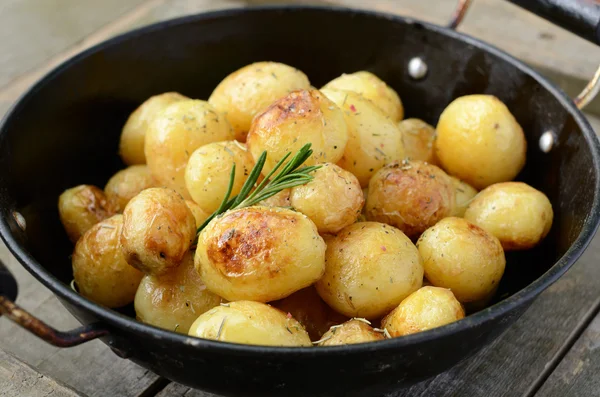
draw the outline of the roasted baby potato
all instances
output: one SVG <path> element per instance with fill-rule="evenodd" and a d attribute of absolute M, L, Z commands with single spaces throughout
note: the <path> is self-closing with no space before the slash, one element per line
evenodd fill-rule
<path fill-rule="evenodd" d="M 436 137 L 436 133 L 433 127 L 422 120 L 414 118 L 399 121 L 398 126 L 400 131 L 406 157 L 411 160 L 415 160 L 427 162 L 431 164 L 437 165 L 437 158 L 436 160 L 434 145 Z"/>
<path fill-rule="evenodd" d="M 463 318 L 465 315 L 463 307 L 450 290 L 443 288 L 429 286 L 421 288 L 404 299 L 399 306 L 386 316 L 382 321 L 382 328 L 386 329 L 392 337 L 397 337 L 424 331 L 445 325 Z"/>
<path fill-rule="evenodd" d="M 195 150 L 190 157 L 185 170 L 185 185 L 193 200 L 206 212 L 210 214 L 218 209 L 227 192 L 232 168 L 235 163 L 235 177 L 231 197 L 237 195 L 240 191 L 254 165 L 253 160 L 245 145 L 234 140 L 232 141 L 210 143 Z"/>
<path fill-rule="evenodd" d="M 349 172 L 334 164 L 324 163 L 322 167 L 311 173 L 315 178 L 306 184 L 291 188 L 290 201 L 292 207 L 308 216 L 316 225 L 319 233 L 335 233 L 356 221 L 360 213 L 364 203 L 363 193 L 357 178 Z"/>
<path fill-rule="evenodd" d="M 420 234 L 443 218 L 450 215 L 454 207 L 455 197 L 455 192 L 450 179 L 439 167 L 419 161 L 404 161 L 402 164 L 395 162 L 382 168 L 374 175 L 369 184 L 369 190 L 366 205 L 366 216 L 368 220 L 382 222 L 396 227 L 403 231 L 409 238 L 417 238 Z"/>
<path fill-rule="evenodd" d="M 152 96 L 139 106 L 129 117 L 121 133 L 119 153 L 124 163 L 128 165 L 145 164 L 146 160 L 144 149 L 146 132 L 155 115 L 171 104 L 188 98 L 176 92 L 169 92 L 158 95 Z"/>
<path fill-rule="evenodd" d="M 58 207 L 60 219 L 70 240 L 74 243 L 88 230 L 97 223 L 115 214 L 116 210 L 107 198 L 104 192 L 95 186 L 89 185 L 81 185 L 65 190 L 60 196 L 58 202 Z"/>
<path fill-rule="evenodd" d="M 469 205 L 464 215 L 465 219 L 481 227 L 499 239 L 504 250 L 522 250 L 531 248 L 538 244 L 549 232 L 553 222 L 553 211 L 551 203 L 545 194 L 522 182 L 506 182 L 492 185 L 481 191 Z"/>
<path fill-rule="evenodd" d="M 173 190 L 165 188 L 151 188 L 143 191 L 132 199 L 127 205 L 123 213 L 123 231 L 120 239 L 123 253 L 128 263 L 147 274 L 160 275 L 175 267 L 179 266 L 196 235 L 196 222 L 194 216 L 182 197 Z"/>
<path fill-rule="evenodd" d="M 244 67 L 227 76 L 215 89 L 208 100 L 213 107 L 226 115 L 235 132 L 235 139 L 241 142 L 245 142 L 253 117 L 277 100 L 296 90 L 309 89 L 311 85 L 306 75 L 299 70 L 284 64 L 273 62 L 257 62 Z"/>
<path fill-rule="evenodd" d="M 275 102 L 265 110 L 254 118 L 247 139 L 247 144 L 255 162 L 263 152 L 267 150 L 268 154 L 263 171 L 264 176 L 288 153 L 295 153 L 307 143 L 312 143 L 313 155 L 303 164 L 310 165 L 327 162 L 335 163 L 341 158 L 348 140 L 348 130 L 341 110 L 318 90 L 302 90 L 293 92 Z"/>
<path fill-rule="evenodd" d="M 451 181 L 455 191 L 455 204 L 452 211 L 451 216 L 459 217 L 463 217 L 466 210 L 468 206 L 473 199 L 477 194 L 477 190 L 468 184 L 455 177 L 450 176 Z"/>
<path fill-rule="evenodd" d="M 113 205 L 117 212 L 122 212 L 129 200 L 145 189 L 156 186 L 156 182 L 152 178 L 146 165 L 133 165 L 114 174 L 107 183 L 104 189 L 107 198 Z"/>
<path fill-rule="evenodd" d="M 180 266 L 161 276 L 145 275 L 142 280 L 135 295 L 134 305 L 137 319 L 142 322 L 179 333 L 187 334 L 192 323 L 202 314 L 221 303 L 221 298 L 207 290 L 194 267 L 192 252 L 187 252 Z"/>
<path fill-rule="evenodd" d="M 343 74 L 326 84 L 322 89 L 331 89 L 347 91 L 351 91 L 359 94 L 371 101 L 387 116 L 394 122 L 400 121 L 404 116 L 404 109 L 400 98 L 396 92 L 383 81 L 375 75 L 366 71 L 360 71 L 350 74 Z"/>
<path fill-rule="evenodd" d="M 273 207 L 291 207 L 290 198 L 291 189 L 285 189 L 274 195 L 264 200 L 259 203 L 260 206 Z"/>
<path fill-rule="evenodd" d="M 209 143 L 230 140 L 234 138 L 233 130 L 223 115 L 219 113 L 207 102 L 199 100 L 183 100 L 171 104 L 154 117 L 148 128 L 145 141 L 145 150 L 146 160 L 151 174 L 161 186 L 168 187 L 175 190 L 187 199 L 190 197 L 185 186 L 184 174 L 189 158 L 196 149 Z"/>
<path fill-rule="evenodd" d="M 203 211 L 198 204 L 191 200 L 185 200 L 185 202 L 188 207 L 191 211 L 195 219 L 196 224 L 196 228 L 200 227 L 204 222 L 210 215 L 210 214 Z"/>
<path fill-rule="evenodd" d="M 347 227 L 334 236 L 327 238 L 326 271 L 316 284 L 317 291 L 324 301 L 337 311 L 349 317 L 362 317 L 370 319 L 376 319 L 388 313 L 410 294 L 420 288 L 423 280 L 423 267 L 421 258 L 415 246 L 403 232 L 391 226 L 375 222 L 360 222 Z"/>
<path fill-rule="evenodd" d="M 199 234 L 195 258 L 195 265 L 208 289 L 230 301 L 247 300 L 266 302 L 284 298 L 301 289 L 309 286 L 321 277 L 324 271 L 325 243 L 319 235 L 313 222 L 303 214 L 284 208 L 255 206 L 230 211 L 212 220 Z"/>
<path fill-rule="evenodd" d="M 479 190 L 495 183 L 509 181 L 515 178 L 525 164 L 527 144 L 522 128 L 508 109 L 499 99 L 490 95 L 467 95 L 454 100 L 441 114 L 437 127 L 436 154 L 442 167 L 450 174 L 463 180 Z"/>
<path fill-rule="evenodd" d="M 423 260 L 426 278 L 435 286 L 450 289 L 458 300 L 463 303 L 485 299 L 496 288 L 504 272 L 506 262 L 503 249 L 498 239 L 486 231 L 462 218 L 449 217 L 442 220 L 422 234 L 417 243 L 418 250 Z"/>
<path fill-rule="evenodd" d="M 352 319 L 342 324 L 332 326 L 321 338 L 317 346 L 327 346 L 363 343 L 377 341 L 385 339 L 383 333 L 376 331 L 371 327 L 369 322 L 363 319 Z"/>
<path fill-rule="evenodd" d="M 321 92 L 342 109 L 348 129 L 348 143 L 344 151 L 343 156 L 337 164 L 357 177 L 362 187 L 367 187 L 371 176 L 386 164 L 395 161 L 401 161 L 404 157 L 404 151 L 398 126 L 370 101 L 355 93 L 329 89 L 325 89 Z"/>
<path fill-rule="evenodd" d="M 189 335 L 202 338 L 245 344 L 275 346 L 311 346 L 311 342 L 308 334 L 299 322 L 291 316 L 287 316 L 281 311 L 266 304 L 252 301 L 239 301 L 223 304 L 199 316 L 189 329 Z"/>
<path fill-rule="evenodd" d="M 73 274 L 79 293 L 97 303 L 110 308 L 122 307 L 132 302 L 139 284 L 144 274 L 129 265 L 122 254 L 119 241 L 123 225 L 123 218 L 120 214 L 101 221 L 92 227 L 77 241 L 72 257 Z"/>

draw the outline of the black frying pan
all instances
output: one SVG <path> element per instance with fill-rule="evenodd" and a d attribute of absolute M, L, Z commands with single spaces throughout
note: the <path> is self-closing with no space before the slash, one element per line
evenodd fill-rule
<path fill-rule="evenodd" d="M 17 260 L 61 299 L 64 305 L 85 326 L 63 334 L 32 318 L 12 303 L 17 289 L 11 277 L 1 269 L 0 312 L 57 346 L 71 346 L 99 337 L 121 356 L 128 358 L 160 375 L 189 386 L 226 395 L 315 396 L 343 396 L 375 395 L 408 385 L 444 371 L 490 343 L 525 311 L 535 297 L 562 275 L 577 260 L 593 236 L 600 218 L 600 146 L 591 127 L 570 98 L 527 66 L 495 48 L 453 30 L 392 15 L 333 8 L 291 7 L 232 10 L 182 18 L 146 27 L 109 40 L 65 62 L 30 89 L 10 111 L 0 126 L 0 234 Z M 374 343 L 324 348 L 284 348 L 238 345 L 187 337 L 136 322 L 131 307 L 118 311 L 108 310 L 76 294 L 68 287 L 72 277 L 69 257 L 72 247 L 59 222 L 56 205 L 60 191 L 83 182 L 102 186 L 113 173 L 124 166 L 117 155 L 118 136 L 129 113 L 152 94 L 174 90 L 194 98 L 207 98 L 219 81 L 235 69 L 258 60 L 280 61 L 300 68 L 317 87 L 344 72 L 369 69 L 401 93 L 408 117 L 419 117 L 434 125 L 443 108 L 457 96 L 476 93 L 494 94 L 506 103 L 526 132 L 529 148 L 527 165 L 518 178 L 547 193 L 556 212 L 553 228 L 543 244 L 533 250 L 509 254 L 507 269 L 493 305 L 458 322 L 426 332 Z M 596 2 L 548 1 L 514 1 L 541 13 L 597 43 L 600 8 Z M 590 98 L 591 90 L 577 100 L 581 104 Z"/>

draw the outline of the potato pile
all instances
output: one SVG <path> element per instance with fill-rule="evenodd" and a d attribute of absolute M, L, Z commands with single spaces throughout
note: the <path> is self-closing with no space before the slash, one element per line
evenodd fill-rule
<path fill-rule="evenodd" d="M 279 346 L 327 346 L 376 341 L 421 332 L 462 319 L 466 308 L 483 307 L 493 298 L 506 268 L 505 251 L 531 249 L 549 233 L 553 218 L 552 204 L 542 192 L 514 179 L 526 162 L 526 139 L 520 126 L 503 102 L 490 95 L 469 95 L 455 99 L 441 114 L 436 128 L 417 118 L 404 119 L 404 107 L 398 93 L 371 72 L 362 71 L 337 77 L 319 90 L 310 85 L 307 75 L 289 65 L 261 61 L 241 68 L 225 78 L 206 101 L 171 92 L 153 96 L 132 113 L 122 130 L 119 155 L 128 167 L 114 174 L 103 189 L 85 184 L 66 190 L 58 200 L 59 216 L 74 247 L 72 262 L 75 285 L 79 294 L 111 309 L 133 303 L 138 321 L 176 332 L 226 342 Z M 272 171 L 309 143 L 313 152 L 304 162 L 307 178 L 295 186 L 285 185 L 250 204 L 243 200 L 278 178 Z M 266 152 L 261 175 L 253 171 Z M 255 174 L 256 183 L 243 186 Z"/>

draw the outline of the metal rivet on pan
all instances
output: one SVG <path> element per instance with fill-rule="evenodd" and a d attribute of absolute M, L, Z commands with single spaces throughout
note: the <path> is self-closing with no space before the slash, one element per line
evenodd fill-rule
<path fill-rule="evenodd" d="M 545 153 L 547 153 L 551 151 L 555 143 L 555 136 L 553 132 L 551 131 L 545 131 L 541 136 L 539 140 L 539 146 L 541 150 Z"/>
<path fill-rule="evenodd" d="M 25 231 L 26 229 L 26 221 L 22 214 L 16 211 L 13 211 L 12 215 L 16 222 L 22 231 Z"/>
<path fill-rule="evenodd" d="M 419 57 L 414 57 L 409 61 L 408 66 L 408 71 L 410 76 L 414 79 L 421 79 L 425 77 L 428 71 L 427 64 Z"/>

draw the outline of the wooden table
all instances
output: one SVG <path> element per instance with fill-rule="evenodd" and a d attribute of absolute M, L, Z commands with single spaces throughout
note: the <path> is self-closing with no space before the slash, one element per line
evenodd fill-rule
<path fill-rule="evenodd" d="M 571 396 L 600 397 L 600 236 L 595 239 L 582 258 L 563 278 L 540 296 L 522 318 L 496 341 L 473 358 L 438 376 L 406 390 L 393 393 L 388 397 L 415 396 Z M 133 0 L 1 0 L 0 8 L 0 115 L 30 85 L 52 67 L 81 50 L 118 33 L 149 23 L 190 13 L 260 3 L 292 3 L 286 1 Z M 101 342 L 95 341 L 69 349 L 59 349 L 48 345 L 18 328 L 6 319 L 0 318 L 0 396 L 39 396 L 208 397 L 212 396 L 168 381 L 128 361 L 118 358 Z M 523 59 L 544 72 L 570 93 L 576 92 L 593 73 L 600 60 L 600 51 L 595 47 L 513 6 L 497 0 L 477 0 L 461 30 L 490 42 Z M 40 318 L 64 330 L 79 324 L 61 305 L 55 297 L 20 266 L 1 244 L 0 257 L 17 278 L 20 286 L 19 304 Z M 454 6 L 454 0 L 332 0 L 328 1 L 295 1 L 295 3 L 331 3 L 398 13 L 438 23 L 444 23 Z M 599 115 L 600 105 L 597 99 L 588 110 Z M 600 127 L 599 120 L 590 115 L 591 123 Z"/>

